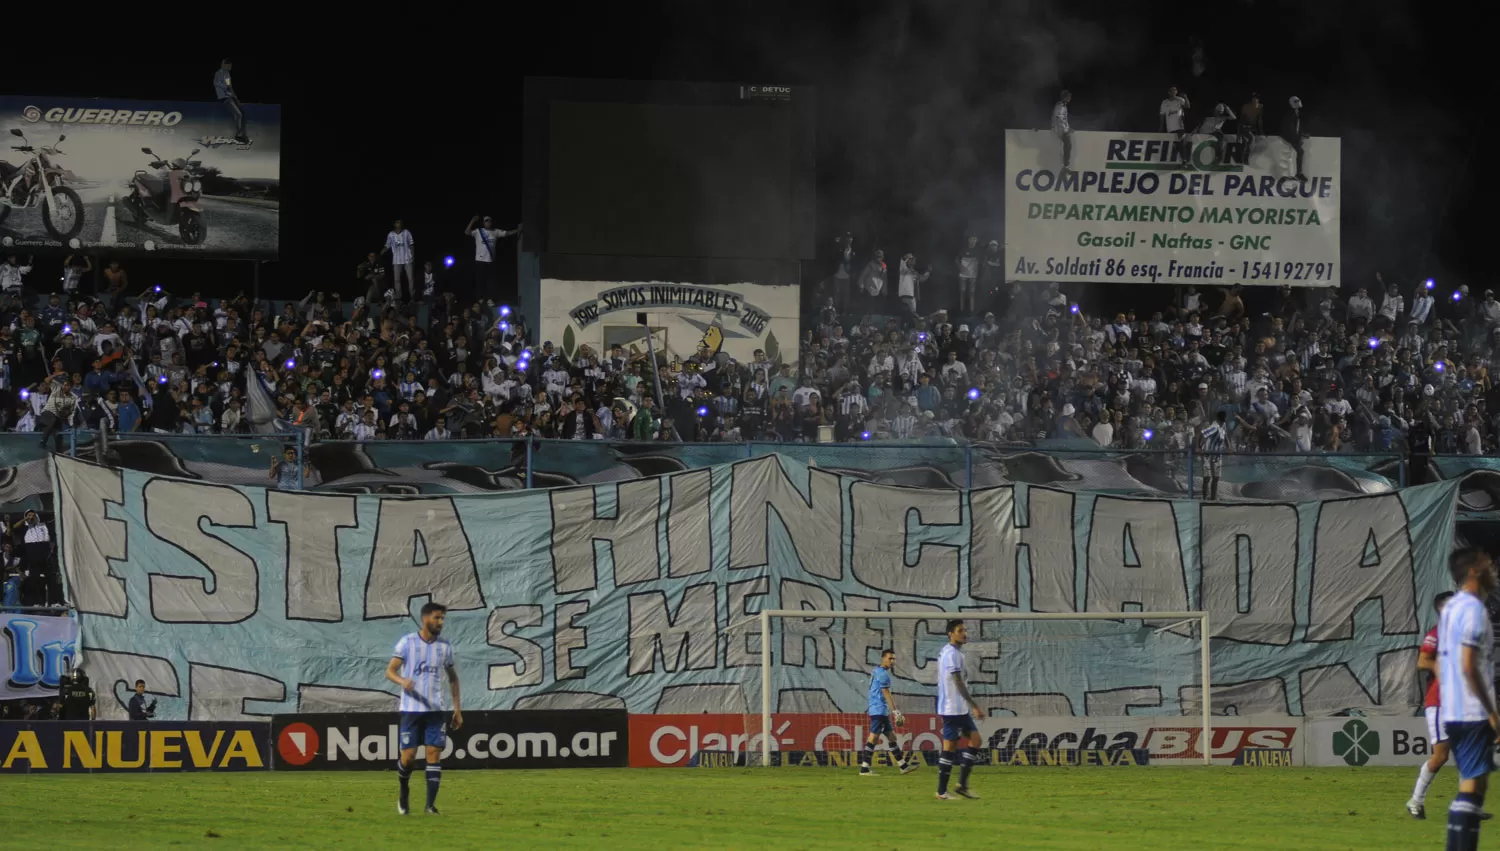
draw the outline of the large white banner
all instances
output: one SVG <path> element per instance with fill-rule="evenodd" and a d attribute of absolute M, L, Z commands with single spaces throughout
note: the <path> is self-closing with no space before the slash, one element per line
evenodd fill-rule
<path fill-rule="evenodd" d="M 1008 130 L 1006 156 L 1007 181 L 1005 234 L 1008 280 L 1326 287 L 1340 284 L 1340 139 L 1319 137 L 1304 139 L 1303 180 L 1298 179 L 1296 151 L 1281 138 L 1262 137 L 1247 145 L 1228 137 L 1222 144 L 1207 135 L 1180 142 L 1173 135 L 1090 132 L 1072 133 L 1071 169 L 1063 170 L 1062 140 L 1050 131 Z"/>
<path fill-rule="evenodd" d="M 1435 593 L 1448 588 L 1456 483 L 1418 486 L 1394 493 L 1320 502 L 1231 505 L 1073 493 L 1021 484 L 964 491 L 880 485 L 775 456 L 650 478 L 557 489 L 404 498 L 235 487 L 104 467 L 59 455 L 53 459 L 62 562 L 103 720 L 119 717 L 128 684 L 145 678 L 163 719 L 228 720 L 290 712 L 391 711 L 396 695 L 382 675 L 393 645 L 428 598 L 447 604 L 467 709 L 623 708 L 633 713 L 742 715 L 761 704 L 757 612 L 766 609 L 931 612 L 931 620 L 872 621 L 854 628 L 829 620 L 784 619 L 772 641 L 773 713 L 858 713 L 866 708 L 870 670 L 886 647 L 896 652 L 893 692 L 905 707 L 931 706 L 944 619 L 962 610 L 1073 613 L 1204 610 L 1210 615 L 1215 715 L 1412 715 L 1421 700 L 1415 661 Z M 1202 707 L 1200 640 L 1189 633 L 1063 619 L 1025 630 L 1015 621 L 976 621 L 967 650 L 969 688 L 989 713 L 1025 719 L 1153 716 L 1173 731 L 1193 730 Z M 1051 730 L 997 722 L 1019 741 Z"/>

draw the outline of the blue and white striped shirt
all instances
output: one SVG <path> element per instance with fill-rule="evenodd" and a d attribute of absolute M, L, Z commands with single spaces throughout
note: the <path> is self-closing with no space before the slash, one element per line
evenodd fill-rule
<path fill-rule="evenodd" d="M 1480 680 L 1489 693 L 1491 706 L 1494 698 L 1493 673 L 1493 629 L 1484 603 L 1472 593 L 1459 592 L 1444 605 L 1440 616 L 1438 637 L 1439 651 L 1440 716 L 1443 723 L 1486 721 L 1489 715 L 1480 695 L 1472 693 L 1463 671 L 1463 647 L 1474 647 Z"/>
<path fill-rule="evenodd" d="M 392 656 L 402 660 L 401 676 L 413 680 L 412 688 L 401 695 L 399 712 L 446 711 L 448 689 L 442 673 L 455 667 L 452 645 L 446 639 L 439 637 L 430 642 L 424 640 L 419 632 L 412 632 L 398 641 Z"/>
<path fill-rule="evenodd" d="M 1201 435 L 1202 439 L 1202 449 L 1204 453 L 1212 455 L 1222 455 L 1225 450 L 1226 436 L 1223 428 L 1215 423 L 1202 429 Z"/>

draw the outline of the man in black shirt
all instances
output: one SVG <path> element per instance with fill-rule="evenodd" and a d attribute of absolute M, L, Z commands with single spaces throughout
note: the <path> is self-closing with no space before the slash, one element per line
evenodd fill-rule
<path fill-rule="evenodd" d="M 146 688 L 144 680 L 139 679 L 135 681 L 135 693 L 130 700 L 127 707 L 129 721 L 148 721 L 152 719 L 157 703 L 154 699 L 147 705 L 145 696 Z"/>
<path fill-rule="evenodd" d="M 1425 410 L 1416 414 L 1407 434 L 1408 457 L 1408 485 L 1416 485 L 1427 483 L 1432 443 L 1432 431 L 1430 423 L 1430 416 Z"/>
<path fill-rule="evenodd" d="M 63 709 L 62 720 L 79 721 L 89 721 L 95 718 L 95 695 L 85 671 L 81 667 L 73 670 L 72 676 L 64 676 L 60 689 L 60 695 Z"/>

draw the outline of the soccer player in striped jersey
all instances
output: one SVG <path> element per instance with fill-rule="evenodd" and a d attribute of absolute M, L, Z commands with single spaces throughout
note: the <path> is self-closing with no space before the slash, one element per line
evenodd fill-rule
<path fill-rule="evenodd" d="M 1429 681 L 1424 700 L 1424 709 L 1429 737 L 1430 758 L 1423 763 L 1412 796 L 1407 804 L 1407 810 L 1414 819 L 1425 819 L 1425 799 L 1427 790 L 1437 772 L 1448 761 L 1449 748 L 1439 720 L 1440 689 L 1437 675 L 1438 627 L 1434 626 L 1425 636 L 1419 651 L 1418 670 L 1429 672 Z M 1434 607 L 1440 614 L 1445 603 L 1453 596 L 1453 592 L 1443 592 L 1434 599 Z"/>
<path fill-rule="evenodd" d="M 1223 457 L 1228 438 L 1226 420 L 1227 416 L 1224 410 L 1217 411 L 1216 422 L 1199 429 L 1197 443 L 1203 466 L 1203 496 L 1210 500 L 1217 500 Z"/>
<path fill-rule="evenodd" d="M 937 795 L 938 800 L 952 800 L 947 790 L 955 756 L 961 761 L 959 780 L 954 793 L 965 798 L 978 798 L 967 785 L 974 764 L 978 761 L 981 738 L 974 720 L 984 717 L 985 713 L 969 694 L 964 678 L 964 660 L 962 649 L 968 638 L 964 620 L 954 619 L 947 622 L 946 629 L 949 640 L 940 653 L 937 688 L 937 712 L 942 718 L 942 751 L 940 756 Z"/>
<path fill-rule="evenodd" d="M 405 816 L 409 811 L 409 778 L 418 746 L 425 745 L 426 814 L 438 815 L 435 805 L 441 777 L 440 756 L 446 741 L 445 722 L 451 719 L 445 707 L 440 674 L 446 672 L 452 699 L 451 729 L 461 728 L 460 687 L 451 643 L 441 637 L 446 611 L 446 606 L 429 602 L 421 608 L 421 630 L 406 635 L 398 641 L 386 672 L 386 678 L 401 687 L 400 712 L 400 752 L 397 768 L 399 786 L 398 813 Z"/>
<path fill-rule="evenodd" d="M 1500 722 L 1497 712 L 1492 659 L 1494 633 L 1484 601 L 1498 586 L 1493 559 L 1478 549 L 1467 549 L 1454 553 L 1450 560 L 1450 572 L 1459 590 L 1444 606 L 1440 616 L 1438 638 L 1439 717 L 1460 776 L 1459 789 L 1448 810 L 1447 851 L 1472 851 L 1477 848 L 1488 776 L 1493 770 L 1493 753 Z"/>
<path fill-rule="evenodd" d="M 874 776 L 871 765 L 874 750 L 883 736 L 887 742 L 889 750 L 897 756 L 901 773 L 908 773 L 917 767 L 909 751 L 903 754 L 892 723 L 894 718 L 899 725 L 902 714 L 896 709 L 891 694 L 891 672 L 895 657 L 894 650 L 887 649 L 882 652 L 880 664 L 873 669 L 868 694 L 869 729 L 864 749 L 861 753 L 859 776 Z"/>

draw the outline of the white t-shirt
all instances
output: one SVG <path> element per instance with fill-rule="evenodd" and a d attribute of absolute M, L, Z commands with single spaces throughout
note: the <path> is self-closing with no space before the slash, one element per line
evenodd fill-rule
<path fill-rule="evenodd" d="M 1113 424 L 1101 422 L 1094 426 L 1092 431 L 1093 439 L 1100 445 L 1106 447 L 1110 446 L 1113 441 L 1114 431 Z"/>
<path fill-rule="evenodd" d="M 1484 721 L 1489 717 L 1484 702 L 1471 692 L 1463 672 L 1462 658 L 1464 646 L 1473 647 L 1481 680 L 1493 703 L 1493 629 L 1484 603 L 1472 593 L 1459 592 L 1445 604 L 1440 615 L 1438 641 L 1441 718 L 1443 723 Z"/>
<path fill-rule="evenodd" d="M 940 655 L 937 689 L 937 714 L 951 716 L 968 714 L 970 708 L 952 680 L 954 673 L 962 677 L 964 670 L 964 659 L 962 651 L 952 643 L 945 645 Z"/>
<path fill-rule="evenodd" d="M 386 246 L 391 252 L 393 264 L 404 265 L 412 263 L 412 249 L 414 241 L 411 231 L 403 229 L 399 232 L 393 230 L 387 235 Z"/>
<path fill-rule="evenodd" d="M 493 262 L 497 248 L 498 240 L 509 233 L 501 229 L 486 229 L 482 227 L 476 227 L 472 233 L 475 246 L 475 259 L 479 262 Z"/>
<path fill-rule="evenodd" d="M 1164 120 L 1166 132 L 1181 132 L 1184 128 L 1184 110 L 1190 106 L 1188 99 L 1180 94 L 1176 97 L 1170 97 L 1163 100 L 1160 107 L 1160 113 Z"/>

